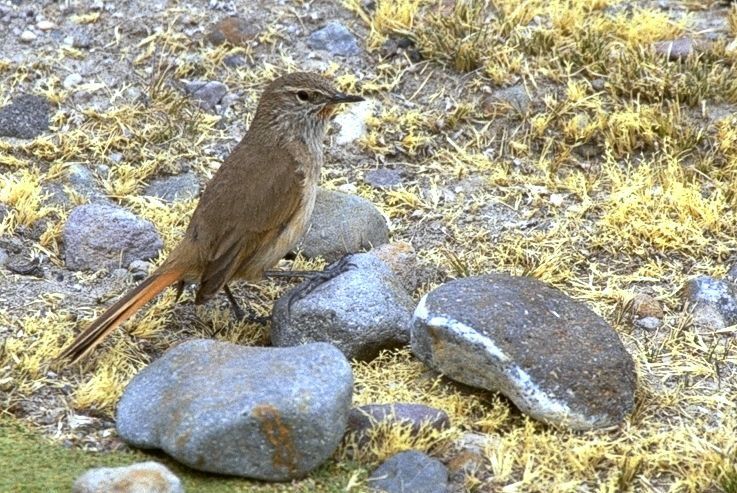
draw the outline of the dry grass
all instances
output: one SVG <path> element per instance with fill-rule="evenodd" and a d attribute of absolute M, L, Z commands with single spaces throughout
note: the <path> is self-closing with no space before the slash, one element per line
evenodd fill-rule
<path fill-rule="evenodd" d="M 652 42 L 692 34 L 693 5 L 691 15 L 668 13 L 642 1 L 632 10 L 615 0 L 377 1 L 375 11 L 365 10 L 363 2 L 345 0 L 367 31 L 367 48 L 376 52 L 389 35 L 411 37 L 427 60 L 413 67 L 404 57 L 379 61 L 368 77 L 334 64 L 327 71 L 342 87 L 375 96 L 381 103 L 359 148 L 362 156 L 400 166 L 412 177 L 398 190 L 377 190 L 360 183 L 361 168 L 327 167 L 324 179 L 331 188 L 350 182 L 392 218 L 393 238 L 413 241 L 423 263 L 438 266 L 452 277 L 501 270 L 537 277 L 584 301 L 614 325 L 636 361 L 639 380 L 636 411 L 619 429 L 585 433 L 554 430 L 522 417 L 507 400 L 495 395 L 463 388 L 430 373 L 405 350 L 385 353 L 373 363 L 355 363 L 356 403 L 414 401 L 443 408 L 455 425 L 442 435 L 428 430 L 412 439 L 404 428 L 382 429 L 358 456 L 366 468 L 398 450 L 413 447 L 449 455 L 451 441 L 470 429 L 491 435 L 482 467 L 465 482 L 474 491 L 535 492 L 674 492 L 737 491 L 737 412 L 737 352 L 732 329 L 718 333 L 695 330 L 677 295 L 685 280 L 699 274 L 722 276 L 737 251 L 734 183 L 737 178 L 737 61 L 719 40 L 683 61 L 670 63 L 651 49 Z M 174 85 L 177 78 L 215 78 L 244 93 L 233 114 L 251 115 L 259 84 L 300 64 L 278 52 L 257 68 L 226 69 L 221 61 L 229 54 L 252 56 L 250 49 L 203 46 L 186 38 L 176 22 L 161 22 L 162 30 L 127 48 L 147 103 L 129 101 L 122 91 L 108 91 L 110 106 L 104 110 L 77 109 L 53 76 L 44 93 L 59 106 L 53 119 L 58 131 L 25 144 L 0 143 L 0 200 L 10 211 L 0 226 L 2 235 L 20 234 L 40 223 L 45 231 L 32 246 L 60 265 L 58 239 L 67 210 L 47 205 L 41 185 L 62 175 L 65 162 L 105 163 L 111 172 L 98 178 L 107 195 L 156 224 L 169 250 L 181 235 L 195 201 L 167 204 L 139 196 L 144 183 L 159 174 L 179 171 L 184 162 L 205 179 L 218 167 L 214 149 L 231 140 L 215 116 L 198 111 Z M 172 310 L 173 295 L 169 292 L 128 325 L 136 337 L 116 333 L 108 347 L 79 371 L 50 376 L 42 363 L 68 341 L 82 321 L 93 317 L 91 309 L 67 305 L 52 295 L 30 302 L 28 311 L 0 313 L 0 326 L 11 327 L 0 356 L 0 382 L 12 382 L 12 399 L 23 399 L 45 389 L 71 385 L 73 407 L 109 415 L 126 382 L 157 352 L 186 337 L 206 337 L 225 323 L 217 337 L 246 344 L 261 344 L 267 339 L 262 327 L 233 324 L 224 305 L 211 304 L 193 311 Z M 625 303 L 640 291 L 654 295 L 667 308 L 663 326 L 652 334 L 635 329 L 623 315 Z M 53 75 L 53 68 L 0 61 L 0 102 L 26 83 L 34 69 Z M 533 99 L 524 112 L 506 103 L 487 105 L 489 95 L 510 84 L 522 84 Z M 268 281 L 250 291 L 263 315 L 283 286 Z M 491 227 L 490 205 L 509 211 L 511 223 L 498 231 Z M 91 286 L 100 278 L 80 273 L 76 281 Z M 353 490 L 360 490 L 364 473 L 355 473 Z M 352 457 L 346 447 L 335 456 L 340 462 Z M 272 29 L 265 42 L 275 43 L 280 33 Z M 298 259 L 294 268 L 321 266 Z M 728 19 L 734 36 L 735 8 Z M 80 23 L 105 21 L 88 15 Z"/>

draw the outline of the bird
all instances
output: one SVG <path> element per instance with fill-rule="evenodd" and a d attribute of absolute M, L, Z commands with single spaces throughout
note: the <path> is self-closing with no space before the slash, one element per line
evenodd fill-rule
<path fill-rule="evenodd" d="M 186 284 L 197 284 L 195 303 L 201 305 L 223 289 L 238 317 L 243 315 L 227 285 L 234 279 L 256 282 L 294 247 L 306 230 L 313 212 L 323 159 L 323 143 L 328 123 L 340 104 L 364 101 L 364 97 L 342 93 L 330 80 L 318 74 L 306 72 L 293 72 L 274 79 L 264 89 L 247 132 L 226 158 L 206 186 L 193 213 L 183 238 L 166 259 L 152 274 L 124 295 L 86 328 L 55 359 L 73 365 L 89 354 L 111 333 L 157 295 L 172 285 L 177 286 L 177 300 Z"/>

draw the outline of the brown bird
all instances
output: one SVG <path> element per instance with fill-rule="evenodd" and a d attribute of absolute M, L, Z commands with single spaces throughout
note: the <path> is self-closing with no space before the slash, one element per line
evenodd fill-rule
<path fill-rule="evenodd" d="M 222 288 L 238 314 L 242 314 L 228 288 L 228 283 L 233 279 L 256 281 L 290 251 L 303 234 L 312 214 L 323 157 L 323 141 L 327 123 L 339 104 L 362 101 L 362 97 L 340 93 L 325 77 L 310 73 L 292 73 L 274 80 L 264 90 L 251 125 L 244 137 L 225 160 L 208 184 L 193 214 L 183 239 L 159 268 L 139 285 L 130 291 L 99 317 L 60 354 L 58 360 L 67 359 L 73 364 L 89 353 L 117 327 L 133 315 L 145 304 L 169 286 L 176 284 L 180 294 L 186 283 L 199 283 L 195 303 L 204 303 Z"/>

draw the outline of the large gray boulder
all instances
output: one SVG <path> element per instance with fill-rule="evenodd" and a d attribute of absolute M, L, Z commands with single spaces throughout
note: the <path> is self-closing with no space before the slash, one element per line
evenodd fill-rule
<path fill-rule="evenodd" d="M 447 283 L 424 296 L 414 313 L 412 329 L 412 351 L 419 359 L 451 378 L 468 385 L 504 393 L 523 412 L 551 424 L 582 430 L 619 424 L 633 408 L 636 379 L 633 361 L 611 326 L 582 303 L 572 299 L 560 291 L 530 277 L 515 277 L 499 273 L 484 276 L 464 278 Z"/>
<path fill-rule="evenodd" d="M 143 448 L 160 448 L 180 462 L 199 470 L 266 480 L 287 480 L 303 476 L 329 458 L 344 435 L 352 397 L 352 372 L 347 360 L 334 346 L 322 343 L 286 348 L 247 347 L 210 340 L 192 340 L 172 348 L 137 375 L 126 388 L 117 408 L 117 429 L 120 436 L 131 445 Z"/>

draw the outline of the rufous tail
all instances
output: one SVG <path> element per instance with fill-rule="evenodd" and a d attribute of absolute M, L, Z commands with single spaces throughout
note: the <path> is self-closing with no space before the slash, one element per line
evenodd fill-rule
<path fill-rule="evenodd" d="M 127 293 L 118 301 L 95 320 L 57 357 L 57 361 L 67 360 L 69 365 L 73 365 L 89 353 L 98 345 L 116 328 L 132 316 L 145 304 L 169 286 L 183 279 L 184 269 L 171 265 L 167 265 L 156 271 L 139 285 Z"/>

